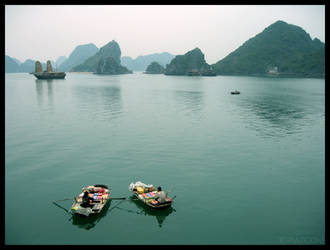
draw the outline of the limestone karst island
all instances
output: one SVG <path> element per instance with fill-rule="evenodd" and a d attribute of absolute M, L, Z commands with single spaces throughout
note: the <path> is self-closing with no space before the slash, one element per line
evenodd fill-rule
<path fill-rule="evenodd" d="M 93 43 L 77 46 L 75 50 L 70 54 L 69 58 L 62 56 L 57 60 L 61 59 L 61 64 L 57 67 L 61 72 L 54 72 L 51 65 L 55 62 L 47 62 L 47 71 L 42 71 L 42 63 L 28 59 L 24 63 L 20 63 L 17 59 L 5 56 L 5 67 L 6 73 L 21 72 L 30 72 L 40 79 L 44 79 L 65 78 L 65 72 L 92 72 L 95 74 L 107 74 L 111 75 L 132 73 L 135 70 L 143 71 L 147 74 L 182 75 L 193 76 L 214 76 L 218 75 L 251 76 L 292 77 L 301 77 L 324 78 L 325 72 L 325 44 L 316 38 L 312 40 L 309 34 L 300 27 L 295 25 L 289 24 L 283 21 L 277 21 L 263 30 L 263 31 L 245 42 L 238 48 L 225 57 L 214 64 L 208 64 L 205 60 L 204 54 L 199 48 L 195 48 L 182 55 L 172 55 L 167 52 L 160 54 L 156 54 L 141 56 L 134 60 L 126 56 L 121 58 L 121 50 L 119 44 L 113 40 L 99 49 Z"/>

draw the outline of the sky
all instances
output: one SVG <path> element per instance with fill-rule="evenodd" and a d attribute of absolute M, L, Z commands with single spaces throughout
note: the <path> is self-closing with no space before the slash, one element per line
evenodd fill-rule
<path fill-rule="evenodd" d="M 261 32 L 270 25 L 279 20 L 299 26 L 309 33 L 312 39 L 317 38 L 325 43 L 325 5 L 320 5 L 5 5 L 5 54 L 23 62 L 28 59 L 43 61 L 50 60 L 56 61 L 59 56 L 69 56 L 76 46 L 84 44 L 93 43 L 99 48 L 113 40 L 117 41 L 121 49 L 121 55 L 135 58 L 140 55 L 167 52 L 176 55 L 182 55 L 198 46 L 204 54 L 206 62 L 212 64 L 222 59 L 235 50 L 246 41 Z"/>

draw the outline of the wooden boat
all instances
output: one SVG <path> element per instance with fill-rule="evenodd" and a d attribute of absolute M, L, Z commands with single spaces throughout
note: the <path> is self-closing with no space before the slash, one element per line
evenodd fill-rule
<path fill-rule="evenodd" d="M 198 70 L 194 69 L 192 70 L 187 72 L 187 75 L 190 76 L 200 76 L 200 72 Z"/>
<path fill-rule="evenodd" d="M 201 74 L 203 76 L 216 76 L 216 75 L 215 71 L 214 71 L 210 69 L 210 70 L 203 71 Z"/>
<path fill-rule="evenodd" d="M 92 216 L 82 216 L 78 214 L 74 214 L 71 221 L 73 225 L 83 229 L 90 230 L 90 229 L 95 227 L 107 214 L 109 212 L 109 208 L 111 205 L 112 200 L 110 200 L 110 201 L 106 203 L 104 207 L 101 211 L 101 212 Z"/>
<path fill-rule="evenodd" d="M 239 94 L 241 93 L 237 90 L 233 91 L 231 91 L 232 96 L 233 95 L 235 94 Z"/>
<path fill-rule="evenodd" d="M 66 75 L 66 73 L 62 72 L 32 72 L 34 73 L 30 73 L 32 74 L 38 79 L 64 79 Z"/>
<path fill-rule="evenodd" d="M 89 196 L 94 199 L 93 200 L 90 207 L 85 207 L 81 206 L 82 202 L 82 198 L 84 193 L 79 194 L 78 198 L 75 198 L 75 202 L 73 204 L 71 208 L 71 211 L 75 214 L 87 216 L 97 214 L 99 214 L 105 206 L 109 200 L 110 198 L 110 193 L 111 193 L 109 189 L 106 185 L 97 184 L 92 186 L 88 186 L 87 188 L 83 188 L 83 190 L 85 189 L 89 192 Z"/>
<path fill-rule="evenodd" d="M 38 61 L 35 62 L 35 72 L 34 72 L 29 73 L 32 74 L 38 79 L 64 79 L 66 75 L 66 73 L 64 72 L 54 72 L 52 68 L 51 62 L 48 59 L 47 64 L 47 70 L 43 71 L 41 63 Z"/>
<path fill-rule="evenodd" d="M 153 186 L 150 187 L 136 186 L 134 188 L 130 189 L 135 197 L 149 207 L 157 209 L 166 208 L 170 207 L 173 202 L 173 201 L 170 197 L 166 197 L 166 201 L 164 203 L 160 203 L 156 200 L 154 199 L 155 195 L 159 192 L 156 190 L 155 190 Z"/>

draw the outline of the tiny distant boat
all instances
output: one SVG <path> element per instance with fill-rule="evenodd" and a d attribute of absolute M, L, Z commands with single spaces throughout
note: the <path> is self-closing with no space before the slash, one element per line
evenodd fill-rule
<path fill-rule="evenodd" d="M 231 94 L 234 95 L 240 94 L 240 91 L 236 90 L 235 91 L 231 91 Z"/>
<path fill-rule="evenodd" d="M 200 76 L 200 72 L 198 70 L 194 69 L 188 72 L 187 73 L 188 76 Z"/>
<path fill-rule="evenodd" d="M 203 71 L 201 75 L 204 76 L 216 76 L 215 70 L 214 72 L 212 69 L 208 69 L 210 70 Z"/>
<path fill-rule="evenodd" d="M 129 188 L 132 192 L 135 197 L 149 207 L 157 209 L 166 208 L 171 207 L 172 202 L 173 204 L 173 199 L 169 198 L 171 197 L 166 197 L 166 201 L 164 203 L 160 203 L 154 198 L 158 192 L 158 191 L 154 189 L 153 185 L 147 185 L 141 182 L 136 182 L 135 184 L 133 183 L 130 184 Z"/>
<path fill-rule="evenodd" d="M 89 197 L 93 199 L 94 200 L 90 203 L 90 207 L 85 207 L 81 206 L 82 202 L 83 192 L 76 198 L 71 208 L 71 211 L 75 214 L 86 216 L 97 214 L 99 214 L 110 199 L 110 193 L 111 193 L 109 189 L 106 185 L 96 184 L 98 185 L 89 186 L 86 188 L 82 188 L 85 189 L 89 192 Z"/>
<path fill-rule="evenodd" d="M 38 61 L 36 61 L 35 66 L 35 72 L 31 72 L 30 74 L 32 74 L 38 79 L 64 79 L 66 75 L 66 73 L 64 72 L 53 72 L 52 65 L 51 67 L 51 63 L 48 59 L 47 64 L 47 70 L 45 71 L 43 71 L 41 63 Z"/>

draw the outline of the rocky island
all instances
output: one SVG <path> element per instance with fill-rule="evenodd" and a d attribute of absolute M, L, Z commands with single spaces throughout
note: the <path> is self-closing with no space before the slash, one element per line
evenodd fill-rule
<path fill-rule="evenodd" d="M 153 62 L 157 62 L 161 65 L 165 65 L 169 63 L 175 56 L 167 52 L 163 52 L 161 53 L 157 53 L 145 55 L 141 55 L 134 59 L 128 56 L 125 56 L 121 57 L 121 64 L 129 69 L 133 70 L 134 71 L 146 71 L 146 68 Z"/>
<path fill-rule="evenodd" d="M 101 48 L 95 55 L 90 57 L 81 64 L 74 67 L 71 71 L 78 72 L 92 72 L 96 74 L 112 74 L 110 75 L 119 74 L 127 74 L 133 72 L 120 64 L 121 51 L 119 45 L 116 41 L 113 40 Z"/>
<path fill-rule="evenodd" d="M 165 75 L 182 75 L 197 76 L 205 74 L 211 74 L 212 72 L 211 66 L 207 64 L 205 60 L 204 55 L 199 48 L 196 48 L 192 50 L 183 55 L 177 55 L 166 67 L 165 71 Z"/>
<path fill-rule="evenodd" d="M 87 44 L 79 45 L 71 52 L 71 53 L 67 59 L 58 66 L 59 70 L 69 72 L 67 71 L 72 71 L 72 68 L 82 63 L 87 59 L 92 56 L 93 56 L 97 53 L 99 49 L 92 43 Z"/>
<path fill-rule="evenodd" d="M 80 45 L 69 55 L 71 56 L 59 65 L 59 71 L 88 72 L 93 72 L 96 74 L 125 74 L 133 72 L 124 66 L 133 67 L 142 71 L 149 63 L 149 66 L 145 73 L 155 74 L 199 76 L 232 75 L 240 76 L 244 75 L 255 76 L 315 78 L 325 78 L 325 44 L 317 38 L 312 39 L 308 33 L 300 27 L 295 25 L 289 24 L 283 21 L 277 21 L 264 29 L 263 31 L 245 42 L 238 48 L 216 63 L 211 65 L 207 64 L 200 49 L 196 48 L 183 55 L 179 55 L 175 56 L 168 53 L 156 54 L 152 54 L 145 56 L 140 56 L 134 60 L 129 57 L 121 57 L 121 51 L 117 42 L 112 41 L 100 49 L 93 44 Z M 28 72 L 33 71 L 35 61 L 30 59 L 21 64 L 18 60 L 5 55 L 5 73 Z M 48 77 L 45 73 L 41 74 L 42 68 L 40 72 L 34 71 L 36 77 Z M 163 70 L 159 65 L 151 64 L 151 62 L 157 62 L 167 66 Z M 62 74 L 50 74 L 53 76 Z M 44 63 L 40 64 L 45 67 Z"/>
<path fill-rule="evenodd" d="M 325 44 L 316 38 L 312 40 L 309 34 L 304 31 L 301 27 L 290 24 L 283 21 L 277 21 L 252 38 L 248 40 L 241 46 L 223 59 L 212 65 L 218 75 L 248 75 L 257 76 L 288 77 L 308 77 L 323 78 L 325 73 Z"/>
<path fill-rule="evenodd" d="M 165 68 L 157 62 L 153 62 L 147 67 L 146 72 L 143 73 L 147 74 L 163 74 L 165 72 Z"/>

